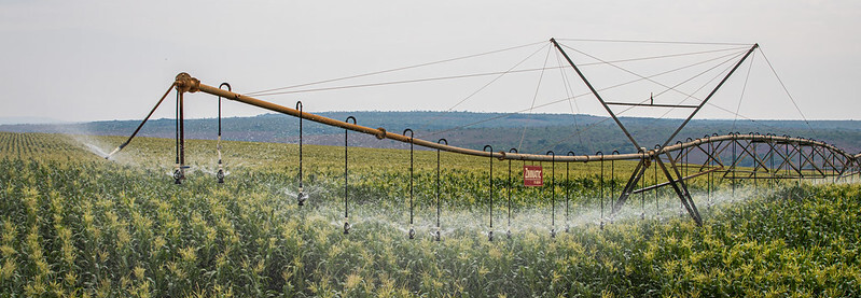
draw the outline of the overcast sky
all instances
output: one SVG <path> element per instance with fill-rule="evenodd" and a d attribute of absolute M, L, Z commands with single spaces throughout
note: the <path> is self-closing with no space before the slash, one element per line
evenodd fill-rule
<path fill-rule="evenodd" d="M 861 119 L 861 33 L 861 1 L 722 1 L 309 1 L 37 1 L 9 0 L 0 2 L 0 39 L 2 43 L 0 117 L 35 117 L 71 121 L 140 119 L 148 112 L 179 72 L 188 72 L 210 86 L 229 81 L 237 92 L 244 93 L 418 64 L 559 38 L 588 39 L 685 41 L 759 44 L 807 119 Z M 491 77 L 456 88 L 402 86 L 390 92 L 385 88 L 273 96 L 271 100 L 291 107 L 296 100 L 303 100 L 307 111 L 352 110 L 447 110 L 469 91 L 481 88 Z M 790 101 L 779 87 L 774 98 L 746 99 L 739 112 L 754 118 L 801 119 Z M 535 75 L 520 80 L 527 91 L 517 104 L 500 104 L 494 107 L 493 101 L 457 109 L 512 112 L 530 105 L 536 84 Z M 215 104 L 208 96 L 196 95 L 189 97 L 188 115 L 192 117 L 215 117 Z M 266 111 L 229 102 L 225 107 L 226 116 L 261 114 Z M 605 115 L 601 110 L 584 102 L 576 107 L 576 112 Z M 518 61 L 501 56 L 496 71 L 505 71 Z M 704 110 L 701 118 L 733 118 L 730 114 Z M 155 117 L 172 117 L 173 107 L 167 104 Z M 575 107 L 565 104 L 564 109 L 539 110 L 535 112 L 571 112 Z M 715 102 L 728 110 L 740 107 L 735 102 Z M 474 72 L 455 65 L 450 74 Z M 758 100 L 770 103 L 775 109 L 753 104 Z M 412 73 L 437 75 L 437 69 Z M 398 80 L 398 76 L 387 76 L 380 81 Z M 447 95 L 444 91 L 457 89 L 460 93 Z M 751 67 L 769 68 L 760 62 Z M 438 103 L 427 98 L 443 98 Z"/>

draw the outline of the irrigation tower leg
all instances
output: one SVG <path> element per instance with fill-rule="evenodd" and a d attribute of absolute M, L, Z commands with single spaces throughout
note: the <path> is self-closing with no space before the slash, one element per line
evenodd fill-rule
<path fill-rule="evenodd" d="M 702 219 L 686 186 L 683 178 L 679 173 L 677 168 L 673 165 L 673 169 L 680 178 L 677 181 L 671 174 L 661 159 L 660 157 L 655 159 L 673 188 L 676 192 L 685 208 L 689 214 L 694 220 L 698 226 L 702 226 Z"/>
<path fill-rule="evenodd" d="M 641 159 L 632 174 L 627 183 L 620 194 L 620 196 L 612 207 L 611 214 L 616 214 L 621 209 L 643 175 L 648 167 L 646 159 Z"/>

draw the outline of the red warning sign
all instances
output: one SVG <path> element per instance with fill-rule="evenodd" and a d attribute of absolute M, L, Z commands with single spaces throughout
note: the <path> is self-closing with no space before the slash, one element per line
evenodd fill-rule
<path fill-rule="evenodd" d="M 541 166 L 524 165 L 523 169 L 524 181 L 524 186 L 543 186 L 543 171 Z"/>

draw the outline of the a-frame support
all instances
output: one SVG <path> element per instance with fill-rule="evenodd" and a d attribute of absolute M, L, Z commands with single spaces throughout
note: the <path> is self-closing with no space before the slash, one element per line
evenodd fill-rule
<path fill-rule="evenodd" d="M 667 146 L 723 85 L 749 56 L 759 47 L 755 43 L 718 84 L 687 118 L 657 150 L 651 152 L 646 156 L 645 148 L 641 148 L 634 138 L 628 131 L 608 105 L 575 64 L 553 37 L 549 40 L 563 56 L 569 64 L 575 71 L 612 118 L 629 139 L 633 145 L 643 156 L 628 181 L 612 209 L 613 214 L 620 210 L 651 163 L 657 163 L 673 188 L 689 214 L 700 227 L 702 224 L 702 220 L 680 172 L 668 153 L 668 157 L 671 162 L 669 169 L 660 158 L 661 149 Z"/>

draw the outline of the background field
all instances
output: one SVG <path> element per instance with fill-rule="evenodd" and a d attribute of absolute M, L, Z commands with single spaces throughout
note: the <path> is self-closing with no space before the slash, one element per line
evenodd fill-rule
<path fill-rule="evenodd" d="M 390 132 L 401 132 L 407 128 L 414 129 L 416 137 L 432 141 L 445 137 L 452 145 L 479 150 L 488 144 L 498 149 L 518 148 L 522 152 L 541 154 L 551 150 L 561 154 L 572 150 L 578 154 L 592 154 L 599 150 L 609 153 L 615 150 L 625 153 L 636 152 L 625 135 L 609 117 L 578 114 L 518 114 L 415 111 L 409 112 L 327 112 L 319 114 L 339 121 L 353 115 L 361 126 L 386 128 Z M 796 136 L 825 140 L 851 153 L 861 152 L 861 121 L 812 120 L 808 121 L 778 120 L 713 120 L 695 119 L 690 122 L 676 139 L 700 138 L 708 134 L 738 132 L 745 134 L 752 132 Z M 278 114 L 266 114 L 252 117 L 223 118 L 223 135 L 226 140 L 298 144 L 298 120 L 290 116 Z M 140 124 L 139 120 L 105 121 L 72 124 L 0 125 L 0 131 L 127 136 Z M 664 142 L 681 123 L 683 119 L 671 119 L 620 117 L 621 121 L 644 147 Z M 343 146 L 343 130 L 305 120 L 303 133 L 307 144 Z M 212 140 L 217 139 L 218 123 L 216 118 L 204 119 L 186 119 L 186 137 L 191 139 Z M 175 119 L 156 119 L 148 122 L 141 131 L 142 136 L 166 138 L 175 138 Z M 404 149 L 404 144 L 388 140 L 380 141 L 371 136 L 354 134 L 351 145 L 364 147 Z"/>
<path fill-rule="evenodd" d="M 214 296 L 259 297 L 472 296 L 701 297 L 745 296 L 754 297 L 856 297 L 861 295 L 861 265 L 859 261 L 861 186 L 845 183 L 741 185 L 733 198 L 725 181 L 718 191 L 705 195 L 703 180 L 691 183 L 706 224 L 697 228 L 666 193 L 649 193 L 629 201 L 625 212 L 612 219 L 601 216 L 601 202 L 607 205 L 613 189 L 619 190 L 633 164 L 618 161 L 613 178 L 606 163 L 602 180 L 600 163 L 570 164 L 570 180 L 564 163 L 556 164 L 555 205 L 551 188 L 512 188 L 512 223 L 508 226 L 508 162 L 494 161 L 494 229 L 490 229 L 488 159 L 442 154 L 442 241 L 434 242 L 429 234 L 436 226 L 436 151 L 415 152 L 414 198 L 417 239 L 409 241 L 409 150 L 349 148 L 350 235 L 344 235 L 344 147 L 305 146 L 304 179 L 311 196 L 307 206 L 299 208 L 295 200 L 298 172 L 298 146 L 289 144 L 225 142 L 225 166 L 230 173 L 222 186 L 215 183 L 215 141 L 189 141 L 186 153 L 192 168 L 184 185 L 174 185 L 170 173 L 174 165 L 174 140 L 138 138 L 112 162 L 95 155 L 120 143 L 122 138 L 0 132 L 0 296 L 177 297 Z M 495 231 L 495 241 L 487 241 L 488 231 Z M 551 227 L 560 232 L 551 239 Z"/>

